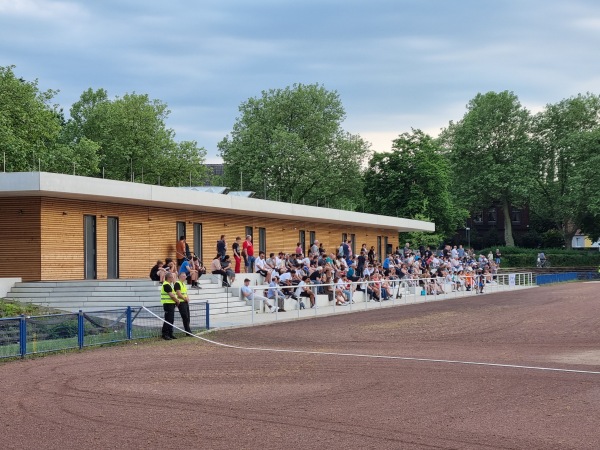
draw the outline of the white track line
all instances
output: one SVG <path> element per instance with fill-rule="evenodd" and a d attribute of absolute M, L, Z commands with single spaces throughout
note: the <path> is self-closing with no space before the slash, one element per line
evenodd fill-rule
<path fill-rule="evenodd" d="M 581 370 L 534 366 L 530 366 L 510 364 L 492 363 L 454 360 L 436 359 L 396 356 L 347 353 L 328 352 L 301 350 L 279 349 L 252 347 L 245 347 L 226 344 L 211 340 L 188 332 L 174 325 L 173 328 L 191 336 L 209 343 L 222 347 L 241 350 L 271 352 L 321 355 L 351 357 L 379 359 L 397 360 L 423 362 L 455 364 L 522 369 L 531 370 L 586 374 L 600 375 L 600 371 Z M 165 322 L 164 319 L 145 307 L 142 308 L 146 311 L 163 322 Z"/>

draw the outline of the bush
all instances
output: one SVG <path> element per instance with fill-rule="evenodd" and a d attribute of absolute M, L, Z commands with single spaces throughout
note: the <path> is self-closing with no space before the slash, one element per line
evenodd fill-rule
<path fill-rule="evenodd" d="M 578 250 L 570 250 L 558 248 L 556 249 L 549 248 L 541 249 L 531 249 L 519 247 L 499 247 L 502 254 L 502 267 L 531 267 L 535 266 L 537 259 L 537 254 L 543 250 L 545 254 L 553 267 L 569 267 L 600 266 L 600 253 L 596 250 L 589 252 Z M 484 249 L 478 253 L 486 255 L 491 251 L 495 254 L 495 247 Z"/>
<path fill-rule="evenodd" d="M 546 231 L 542 235 L 542 248 L 564 248 L 564 238 L 562 233 L 559 230 L 554 229 Z"/>

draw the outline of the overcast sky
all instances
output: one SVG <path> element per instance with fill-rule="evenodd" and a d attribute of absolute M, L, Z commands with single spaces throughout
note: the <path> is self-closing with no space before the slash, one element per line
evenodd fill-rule
<path fill-rule="evenodd" d="M 584 92 L 600 93 L 600 2 L 596 0 L 235 0 L 88 0 L 0 0 L 0 66 L 16 65 L 16 75 L 31 81 L 37 78 L 42 89 L 60 89 L 55 101 L 67 111 L 86 88 L 105 88 L 111 98 L 134 92 L 165 102 L 171 111 L 167 126 L 175 130 L 177 140 L 195 140 L 208 151 L 208 162 L 218 162 L 217 143 L 232 130 L 240 103 L 271 88 L 284 88 L 295 83 L 318 83 L 338 92 L 348 115 L 342 128 L 369 141 L 376 152 L 390 150 L 393 138 L 413 127 L 435 135 L 452 120 L 458 120 L 465 114 L 465 104 L 479 92 L 512 90 L 526 107 L 535 112 L 550 103 Z"/>

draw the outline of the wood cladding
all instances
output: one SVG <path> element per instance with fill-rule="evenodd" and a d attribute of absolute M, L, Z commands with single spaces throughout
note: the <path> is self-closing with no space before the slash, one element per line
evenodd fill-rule
<path fill-rule="evenodd" d="M 107 217 L 117 217 L 119 222 L 119 278 L 146 278 L 157 259 L 175 258 L 175 245 L 178 238 L 176 222 L 185 222 L 187 238 L 190 249 L 194 248 L 193 223 L 202 223 L 202 254 L 205 264 L 209 265 L 216 252 L 216 241 L 225 233 L 229 253 L 236 236 L 244 239 L 246 227 L 252 227 L 256 255 L 259 248 L 259 228 L 266 228 L 266 253 L 283 251 L 289 253 L 294 253 L 301 229 L 306 232 L 306 250 L 310 247 L 310 232 L 314 231 L 318 240 L 332 253 L 336 252 L 342 238 L 342 233 L 355 234 L 356 250 L 365 242 L 369 247 L 377 245 L 377 236 L 388 237 L 390 243 L 397 246 L 397 232 L 392 229 L 376 229 L 364 227 L 348 227 L 312 222 L 303 217 L 296 220 L 285 220 L 237 215 L 112 203 L 42 197 L 0 198 L 0 277 L 19 276 L 26 280 L 75 280 L 84 278 L 84 215 L 96 216 L 96 249 L 97 279 L 107 279 Z"/>
<path fill-rule="evenodd" d="M 41 279 L 41 235 L 40 231 L 41 223 L 40 217 L 41 203 L 40 198 L 17 198 L 0 198 L 0 277 L 19 277 L 30 280 Z"/>

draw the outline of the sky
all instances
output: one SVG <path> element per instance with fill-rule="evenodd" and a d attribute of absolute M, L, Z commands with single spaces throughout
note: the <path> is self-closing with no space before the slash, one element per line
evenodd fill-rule
<path fill-rule="evenodd" d="M 171 112 L 166 125 L 175 131 L 177 141 L 194 140 L 207 150 L 207 163 L 220 163 L 217 145 L 233 128 L 241 103 L 270 89 L 284 88 L 297 83 L 318 84 L 338 93 L 347 114 L 342 128 L 370 142 L 374 151 L 390 151 L 393 139 L 415 127 L 435 136 L 452 121 L 459 121 L 465 113 L 467 102 L 481 92 L 510 90 L 532 112 L 542 111 L 545 105 L 585 92 L 600 94 L 600 3 L 596 0 L 217 0 L 60 0 L 0 0 L 0 66 L 15 65 L 15 74 L 29 81 L 38 80 L 40 89 L 59 89 L 54 101 L 67 112 L 87 88 L 106 89 L 111 99 L 129 93 L 146 94 L 167 104 Z"/>

